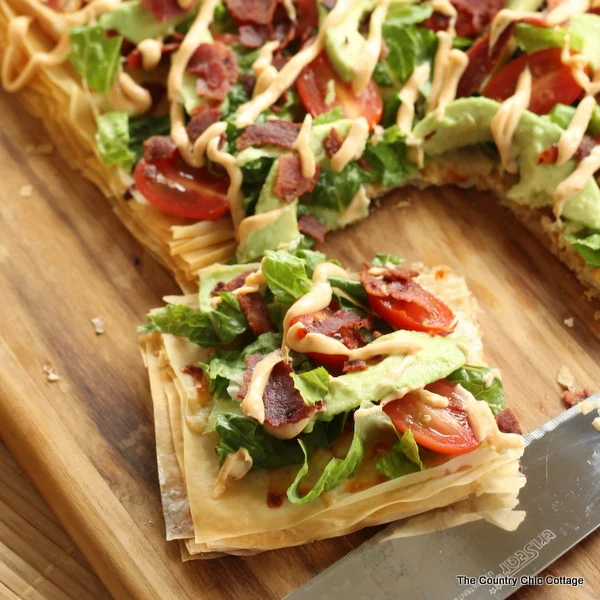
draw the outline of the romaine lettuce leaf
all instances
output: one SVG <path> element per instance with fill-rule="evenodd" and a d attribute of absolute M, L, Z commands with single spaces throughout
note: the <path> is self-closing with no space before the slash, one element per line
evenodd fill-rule
<path fill-rule="evenodd" d="M 373 266 L 381 267 L 385 267 L 388 262 L 394 265 L 398 265 L 405 261 L 403 258 L 385 253 L 377 253 L 371 262 Z"/>
<path fill-rule="evenodd" d="M 118 111 L 102 114 L 97 117 L 97 131 L 95 137 L 98 151 L 103 162 L 107 165 L 117 165 L 128 171 L 130 170 L 137 159 L 136 154 L 129 148 L 130 142 L 129 119 L 127 112 Z"/>
<path fill-rule="evenodd" d="M 404 141 L 404 136 L 396 125 L 392 125 L 391 127 L 387 128 L 381 140 L 375 145 L 371 144 L 367 144 L 365 155 L 367 160 L 374 170 L 376 175 L 376 179 L 382 183 L 387 188 L 395 186 L 404 181 L 417 170 L 416 166 L 408 160 L 406 143 Z"/>
<path fill-rule="evenodd" d="M 291 375 L 294 382 L 294 386 L 300 393 L 304 401 L 308 405 L 313 405 L 325 398 L 328 392 L 329 375 L 326 369 L 322 367 L 320 367 L 301 373 L 292 373 Z"/>
<path fill-rule="evenodd" d="M 567 129 L 574 115 L 576 110 L 574 107 L 559 103 L 558 102 L 552 109 L 548 115 L 551 121 L 555 123 L 564 129 Z M 600 107 L 597 103 L 593 109 L 592 114 L 586 133 L 591 136 L 595 136 L 600 135 Z"/>
<path fill-rule="evenodd" d="M 120 51 L 123 38 L 119 36 L 108 37 L 104 28 L 98 25 L 83 25 L 72 27 L 69 31 L 71 51 L 68 57 L 77 72 L 92 90 L 102 93 L 108 92 L 119 69 L 121 55 Z"/>
<path fill-rule="evenodd" d="M 405 475 L 423 470 L 425 467 L 420 459 L 418 446 L 415 441 L 411 430 L 409 428 L 405 433 L 401 435 L 389 452 L 376 461 L 374 467 L 376 472 L 385 476 L 391 480 Z"/>
<path fill-rule="evenodd" d="M 492 370 L 486 367 L 474 366 L 467 365 L 458 369 L 446 377 L 447 379 L 455 383 L 459 384 L 468 391 L 478 400 L 487 402 L 495 415 L 502 411 L 505 407 L 502 380 L 494 378 L 489 386 L 484 383 L 483 377 Z"/>
<path fill-rule="evenodd" d="M 416 24 L 426 20 L 432 15 L 433 11 L 432 5 L 427 3 L 410 5 L 392 4 L 388 11 L 384 22 L 387 27 L 401 27 Z"/>
<path fill-rule="evenodd" d="M 267 250 L 262 265 L 262 271 L 267 281 L 267 285 L 277 300 L 284 303 L 291 303 L 310 291 L 313 285 L 306 272 L 306 265 L 305 261 L 284 251 L 277 251 Z"/>
<path fill-rule="evenodd" d="M 600 268 L 600 232 L 594 232 L 594 233 L 583 235 L 567 235 L 565 236 L 568 242 L 573 245 L 573 246 L 578 253 L 585 261 L 588 266 L 595 268 Z"/>
<path fill-rule="evenodd" d="M 360 281 L 358 281 L 336 276 L 330 276 L 328 279 L 333 288 L 337 288 L 345 293 L 360 304 L 366 306 L 368 303 L 368 297 L 363 285 Z"/>
<path fill-rule="evenodd" d="M 221 301 L 217 306 L 217 308 L 209 313 L 214 329 L 222 343 L 226 344 L 234 341 L 237 336 L 245 332 L 248 327 L 246 318 L 240 307 L 237 297 L 233 292 L 220 292 Z"/>
<path fill-rule="evenodd" d="M 162 115 L 158 116 L 129 117 L 129 150 L 135 154 L 135 163 L 143 156 L 143 143 L 149 138 L 153 136 L 165 136 L 170 134 L 170 119 L 169 115 Z"/>
<path fill-rule="evenodd" d="M 433 31 L 412 25 L 407 25 L 392 18 L 384 21 L 382 28 L 383 39 L 389 52 L 386 56 L 378 61 L 373 76 L 376 83 L 383 88 L 392 87 L 399 91 L 416 67 L 427 61 L 433 60 L 437 46 L 437 37 Z"/>
<path fill-rule="evenodd" d="M 566 36 L 569 35 L 569 47 L 574 50 L 581 51 L 583 44 L 582 37 L 574 32 L 568 32 L 566 29 L 558 27 L 552 28 L 536 27 L 527 23 L 517 23 L 513 35 L 518 47 L 525 52 L 529 53 L 552 47 L 562 47 Z"/>

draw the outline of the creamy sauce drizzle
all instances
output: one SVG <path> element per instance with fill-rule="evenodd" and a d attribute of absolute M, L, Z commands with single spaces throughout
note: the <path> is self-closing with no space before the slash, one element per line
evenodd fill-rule
<path fill-rule="evenodd" d="M 368 123 L 364 117 L 358 117 L 353 123 L 342 145 L 336 153 L 331 157 L 331 166 L 335 172 L 340 172 L 352 160 L 358 158 L 365 144 L 369 134 L 369 127 Z"/>
<path fill-rule="evenodd" d="M 145 39 L 137 45 L 137 49 L 140 52 L 142 61 L 142 66 L 144 70 L 153 70 L 160 62 L 162 55 L 162 40 L 158 39 Z"/>
<path fill-rule="evenodd" d="M 589 124 L 596 101 L 593 96 L 586 96 L 579 104 L 573 117 L 568 127 L 561 135 L 558 144 L 558 156 L 556 162 L 557 166 L 561 166 L 571 158 L 577 150 L 584 136 Z"/>
<path fill-rule="evenodd" d="M 219 472 L 214 484 L 213 493 L 213 499 L 217 499 L 225 492 L 228 481 L 233 481 L 238 480 L 245 476 L 251 470 L 253 463 L 253 459 L 246 448 L 241 447 L 234 453 L 228 454 Z"/>
<path fill-rule="evenodd" d="M 431 69 L 428 61 L 415 68 L 412 74 L 399 93 L 401 104 L 397 114 L 396 123 L 402 132 L 408 135 L 412 130 L 415 111 L 415 105 L 420 89 L 429 79 Z"/>
<path fill-rule="evenodd" d="M 306 178 L 310 178 L 314 177 L 316 170 L 315 158 L 310 145 L 310 135 L 312 128 L 312 116 L 308 113 L 307 113 L 296 140 L 293 145 L 293 149 L 297 151 L 300 157 L 302 176 Z"/>
<path fill-rule="evenodd" d="M 149 91 L 135 82 L 128 73 L 120 72 L 117 77 L 114 84 L 109 91 L 107 95 L 107 103 L 111 110 L 121 110 L 126 111 L 132 114 L 141 114 L 149 110 L 152 104 L 152 98 Z"/>
<path fill-rule="evenodd" d="M 492 134 L 497 147 L 500 154 L 502 167 L 509 173 L 517 173 L 517 166 L 511 150 L 512 140 L 522 113 L 526 110 L 530 102 L 532 78 L 529 68 L 526 68 L 519 77 L 514 95 L 510 97 L 502 103 L 492 121 L 491 126 Z"/>
<path fill-rule="evenodd" d="M 361 94 L 368 86 L 380 55 L 382 46 L 382 25 L 386 17 L 391 0 L 379 0 L 371 15 L 369 27 L 369 32 L 368 37 L 362 49 L 360 60 L 360 64 L 355 67 L 352 82 L 352 87 L 355 94 Z"/>
<path fill-rule="evenodd" d="M 430 3 L 434 11 L 439 13 L 447 17 L 449 17 L 450 21 L 448 27 L 448 33 L 453 37 L 456 35 L 455 28 L 457 17 L 457 13 L 456 9 L 449 0 L 432 0 Z"/>
<path fill-rule="evenodd" d="M 277 76 L 278 70 L 272 65 L 273 53 L 278 48 L 279 42 L 274 40 L 266 43 L 260 50 L 257 58 L 252 65 L 252 69 L 255 76 L 256 81 L 253 93 L 253 98 L 259 95 L 267 89 L 272 82 Z"/>
<path fill-rule="evenodd" d="M 561 215 L 566 201 L 572 198 L 578 193 L 582 191 L 594 174 L 600 167 L 600 146 L 596 146 L 592 150 L 590 154 L 579 162 L 575 170 L 565 179 L 558 185 L 553 195 L 553 212 L 557 220 Z"/>

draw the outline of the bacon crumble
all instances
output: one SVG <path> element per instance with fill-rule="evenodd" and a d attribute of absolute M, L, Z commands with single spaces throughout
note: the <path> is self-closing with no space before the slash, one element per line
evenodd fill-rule
<path fill-rule="evenodd" d="M 224 0 L 232 19 L 237 23 L 242 24 L 251 23 L 259 25 L 265 25 L 271 23 L 273 19 L 277 5 L 277 0 Z"/>
<path fill-rule="evenodd" d="M 238 294 L 238 300 L 240 307 L 246 318 L 251 329 L 255 336 L 258 336 L 268 332 L 272 332 L 277 331 L 270 320 L 267 306 L 263 298 L 259 292 L 254 292 L 247 294 Z"/>
<path fill-rule="evenodd" d="M 503 433 L 513 433 L 521 435 L 523 434 L 522 428 L 518 419 L 509 407 L 502 411 L 496 416 L 496 420 L 499 430 Z"/>
<path fill-rule="evenodd" d="M 275 195 L 280 198 L 289 203 L 303 194 L 313 190 L 319 177 L 321 166 L 317 165 L 313 177 L 307 178 L 302 175 L 301 161 L 297 154 L 285 154 L 279 157 L 277 178 L 274 190 Z"/>
<path fill-rule="evenodd" d="M 313 215 L 304 214 L 300 216 L 298 223 L 298 228 L 301 232 L 309 235 L 319 242 L 323 242 L 325 239 L 325 235 L 327 231 L 326 225 L 317 220 Z"/>
<path fill-rule="evenodd" d="M 323 147 L 328 158 L 331 159 L 339 150 L 343 144 L 343 140 L 340 135 L 336 129 L 332 127 L 330 131 L 323 141 Z"/>
<path fill-rule="evenodd" d="M 195 142 L 209 127 L 220 120 L 221 116 L 221 112 L 219 108 L 210 106 L 205 104 L 202 104 L 194 110 L 192 118 L 186 127 L 186 131 L 191 142 Z"/>
<path fill-rule="evenodd" d="M 196 90 L 199 95 L 209 99 L 222 101 L 231 90 L 238 77 L 237 61 L 231 49 L 219 41 L 209 43 L 202 43 L 197 47 L 188 64 L 187 71 L 199 77 L 196 83 Z"/>
<path fill-rule="evenodd" d="M 145 161 L 154 162 L 162 160 L 168 160 L 172 158 L 177 151 L 177 147 L 171 138 L 167 136 L 152 136 L 143 142 L 144 154 Z"/>
<path fill-rule="evenodd" d="M 269 145 L 276 146 L 287 149 L 292 149 L 302 125 L 283 120 L 274 120 L 259 124 L 252 124 L 248 126 L 236 141 L 236 146 L 239 151 L 251 146 L 259 147 Z"/>

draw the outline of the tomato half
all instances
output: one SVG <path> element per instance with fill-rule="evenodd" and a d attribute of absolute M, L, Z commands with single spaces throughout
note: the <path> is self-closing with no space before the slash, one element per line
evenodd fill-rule
<path fill-rule="evenodd" d="M 532 85 L 531 100 L 528 109 L 537 114 L 547 114 L 558 103 L 570 105 L 581 95 L 582 89 L 573 76 L 571 68 L 562 64 L 561 59 L 561 48 L 549 48 L 528 54 L 524 54 L 507 64 L 495 74 L 482 91 L 482 95 L 501 102 L 514 94 L 519 76 L 525 68 L 529 66 L 532 76 Z"/>
<path fill-rule="evenodd" d="M 410 428 L 417 444 L 439 453 L 456 455 L 470 452 L 480 445 L 469 422 L 463 401 L 454 390 L 457 385 L 446 380 L 441 380 L 426 386 L 426 390 L 448 398 L 449 404 L 447 408 L 434 408 L 424 403 L 417 392 L 410 392 L 398 400 L 390 402 L 383 407 L 384 412 L 389 416 L 397 430 L 403 433 Z"/>
<path fill-rule="evenodd" d="M 310 352 L 306 355 L 320 365 L 324 366 L 329 372 L 336 373 L 341 373 L 345 363 L 348 359 L 349 355 L 336 354 L 330 355 L 322 353 Z"/>
<path fill-rule="evenodd" d="M 331 65 L 326 53 L 322 52 L 317 58 L 304 68 L 297 80 L 297 89 L 304 106 L 313 117 L 323 114 L 337 107 L 342 107 L 346 118 L 365 117 L 371 128 L 375 126 L 381 118 L 383 107 L 382 99 L 378 88 L 374 81 L 370 81 L 366 89 L 358 96 L 354 94 L 351 84 L 346 83 L 341 80 Z M 328 86 L 330 81 L 334 81 L 335 99 L 327 104 Z"/>
<path fill-rule="evenodd" d="M 134 177 L 137 189 L 149 202 L 164 212 L 187 218 L 202 220 L 215 220 L 226 214 L 229 209 L 229 203 L 227 198 L 228 184 L 228 177 L 218 177 L 211 173 L 205 168 L 192 168 L 177 154 L 171 159 L 166 159 L 151 163 L 143 159 L 138 162 L 134 171 Z"/>
<path fill-rule="evenodd" d="M 427 291 L 423 289 L 418 301 L 400 300 L 372 295 L 368 294 L 368 301 L 371 308 L 375 313 L 397 329 L 405 329 L 443 335 L 450 333 L 455 327 L 455 317 L 449 307 L 440 300 Z"/>

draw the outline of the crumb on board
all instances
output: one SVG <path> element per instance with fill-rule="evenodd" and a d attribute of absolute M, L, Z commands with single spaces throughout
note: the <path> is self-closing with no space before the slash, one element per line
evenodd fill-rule
<path fill-rule="evenodd" d="M 33 192 L 33 186 L 29 184 L 25 184 L 20 187 L 19 192 L 20 196 L 24 198 L 28 198 L 32 196 Z"/>
<path fill-rule="evenodd" d="M 54 146 L 50 143 L 45 143 L 41 144 L 31 144 L 27 145 L 25 149 L 26 153 L 36 155 L 48 155 L 54 153 Z"/>
<path fill-rule="evenodd" d="M 565 389 L 570 390 L 574 389 L 575 382 L 574 377 L 566 365 L 562 365 L 559 370 L 557 376 L 556 380 L 559 385 Z"/>
<path fill-rule="evenodd" d="M 592 422 L 592 426 L 597 430 L 600 431 L 600 417 L 596 417 Z"/>
<path fill-rule="evenodd" d="M 592 393 L 586 388 L 574 391 L 570 390 L 565 390 L 562 395 L 563 400 L 567 406 L 573 406 L 588 398 Z"/>
<path fill-rule="evenodd" d="M 571 317 L 564 319 L 564 321 L 563 322 L 566 327 L 573 328 L 574 324 L 574 318 L 572 317 Z"/>
<path fill-rule="evenodd" d="M 398 202 L 397 202 L 395 206 L 395 208 L 399 209 L 406 208 L 411 206 L 411 202 L 407 200 L 402 200 Z"/>
<path fill-rule="evenodd" d="M 95 333 L 98 335 L 104 334 L 105 332 L 103 320 L 101 317 L 94 317 L 90 319 L 95 329 Z"/>
<path fill-rule="evenodd" d="M 55 382 L 60 380 L 61 378 L 56 372 L 50 363 L 49 364 L 48 362 L 43 365 L 42 369 L 45 374 L 46 372 L 46 377 L 47 381 L 51 382 Z"/>

